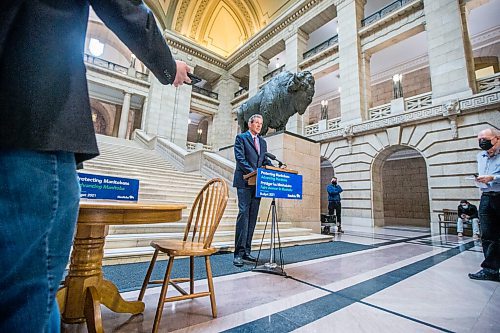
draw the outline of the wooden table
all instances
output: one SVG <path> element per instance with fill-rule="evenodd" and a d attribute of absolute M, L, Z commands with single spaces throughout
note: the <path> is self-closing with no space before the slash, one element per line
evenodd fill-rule
<path fill-rule="evenodd" d="M 116 286 L 111 282 L 103 278 L 102 269 L 102 263 L 105 239 L 109 225 L 140 224 L 161 223 L 179 221 L 182 217 L 182 211 L 187 206 L 182 204 L 137 203 L 121 202 L 80 202 L 80 208 L 77 226 L 68 274 L 65 279 L 63 287 L 57 292 L 57 300 L 64 323 L 81 323 L 87 321 L 88 332 L 103 332 L 100 308 L 101 303 L 115 312 L 138 314 L 143 312 L 145 307 L 144 303 L 140 301 L 125 301 L 121 296 Z"/>

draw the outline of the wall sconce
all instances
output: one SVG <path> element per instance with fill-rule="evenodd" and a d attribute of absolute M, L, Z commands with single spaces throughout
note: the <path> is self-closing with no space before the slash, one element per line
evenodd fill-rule
<path fill-rule="evenodd" d="M 393 75 L 393 93 L 394 99 L 397 99 L 403 97 L 402 77 L 402 74 L 397 74 Z"/>
<path fill-rule="evenodd" d="M 203 132 L 204 131 L 200 128 L 198 129 L 197 130 L 197 142 L 200 143 L 201 141 L 202 136 Z"/>
<path fill-rule="evenodd" d="M 320 119 L 323 120 L 328 120 L 328 100 L 322 100 L 320 104 L 321 104 L 321 112 Z"/>

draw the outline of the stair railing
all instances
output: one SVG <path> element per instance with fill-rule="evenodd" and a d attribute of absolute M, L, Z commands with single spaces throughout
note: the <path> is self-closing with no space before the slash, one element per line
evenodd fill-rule
<path fill-rule="evenodd" d="M 225 179 L 229 184 L 232 184 L 234 172 L 235 172 L 236 164 L 229 160 L 214 153 L 208 152 L 203 152 L 202 167 L 201 171 L 204 176 L 208 178 L 217 178 L 217 177 Z"/>
<path fill-rule="evenodd" d="M 188 154 L 187 150 L 184 149 L 178 146 L 166 139 L 157 136 L 156 142 L 155 149 L 159 154 L 165 158 L 175 166 L 179 170 L 185 170 L 185 159 Z"/>

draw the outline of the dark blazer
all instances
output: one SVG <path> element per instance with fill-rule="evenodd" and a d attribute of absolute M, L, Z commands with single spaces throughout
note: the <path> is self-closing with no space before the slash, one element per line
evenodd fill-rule
<path fill-rule="evenodd" d="M 256 170 L 256 169 L 265 165 L 273 165 L 265 155 L 267 151 L 267 144 L 263 137 L 259 135 L 260 150 L 260 154 L 258 154 L 253 141 L 252 136 L 249 131 L 237 135 L 235 141 L 234 148 L 234 152 L 236 163 L 236 167 L 233 182 L 233 187 L 240 188 L 250 188 L 246 180 L 243 179 L 243 176 Z"/>
<path fill-rule="evenodd" d="M 89 102 L 86 77 L 86 69 L 83 61 L 84 45 L 90 5 L 105 23 L 155 75 L 164 84 L 173 83 L 176 71 L 176 64 L 152 14 L 141 1 L 133 0 L 2 0 L 0 10 L 0 149 L 26 149 L 48 151 L 63 151 L 74 152 L 78 163 L 98 155 Z"/>

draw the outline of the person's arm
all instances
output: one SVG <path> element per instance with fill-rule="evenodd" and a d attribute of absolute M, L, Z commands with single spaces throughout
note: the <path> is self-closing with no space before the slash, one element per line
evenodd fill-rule
<path fill-rule="evenodd" d="M 243 167 L 246 174 L 253 172 L 254 170 L 248 162 L 246 158 L 245 151 L 245 149 L 243 139 L 241 135 L 237 135 L 235 140 L 234 149 L 234 153 L 236 162 L 240 164 Z"/>
<path fill-rule="evenodd" d="M 332 194 L 338 194 L 342 192 L 343 191 L 341 187 L 339 185 L 335 186 L 333 185 L 329 185 L 328 188 L 328 192 Z"/>
<path fill-rule="evenodd" d="M 330 184 L 328 185 L 327 186 L 327 191 L 329 194 L 333 194 L 335 193 L 333 187 L 334 186 Z"/>
<path fill-rule="evenodd" d="M 338 192 L 339 193 L 343 192 L 343 190 L 341 186 L 339 185 L 337 185 L 339 189 Z"/>
<path fill-rule="evenodd" d="M 89 0 L 92 7 L 97 14 L 102 20 L 150 70 L 162 84 L 174 84 L 176 87 L 184 82 L 191 82 L 187 75 L 190 70 L 188 66 L 183 62 L 174 60 L 171 53 L 151 11 L 139 0 L 129 0 L 125 1 L 117 0 Z"/>
<path fill-rule="evenodd" d="M 470 217 L 473 218 L 479 218 L 478 213 L 477 207 L 475 205 L 471 205 L 470 208 L 471 208 L 471 212 Z"/>

